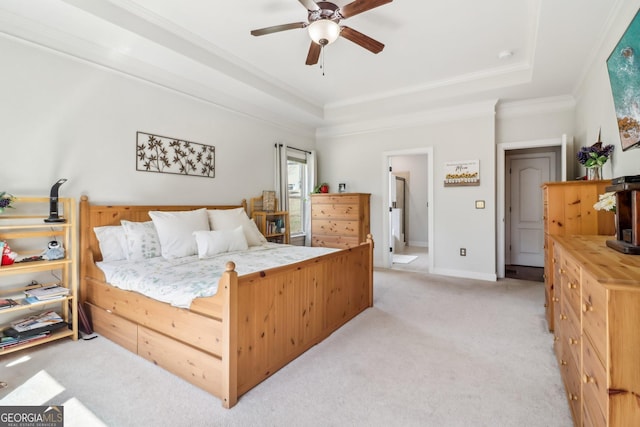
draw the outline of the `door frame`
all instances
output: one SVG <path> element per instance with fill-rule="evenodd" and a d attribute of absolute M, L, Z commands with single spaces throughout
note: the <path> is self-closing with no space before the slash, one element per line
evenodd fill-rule
<path fill-rule="evenodd" d="M 496 269 L 498 278 L 505 278 L 506 242 L 506 229 L 505 219 L 506 211 L 505 207 L 506 199 L 505 191 L 506 183 L 506 172 L 505 161 L 506 151 L 520 149 L 547 147 L 560 147 L 560 162 L 561 168 L 559 180 L 566 181 L 567 171 L 567 147 L 568 139 L 565 133 L 560 138 L 502 143 L 497 144 L 497 156 L 496 167 L 497 187 L 496 226 L 497 234 L 496 238 L 497 248 L 497 264 Z"/>
<path fill-rule="evenodd" d="M 428 221 L 427 219 L 428 245 L 428 273 L 432 272 L 435 249 L 434 244 L 433 204 L 434 191 L 433 146 L 421 148 L 383 152 L 382 161 L 383 165 L 382 194 L 382 224 L 383 228 L 382 233 L 383 240 L 382 245 L 382 256 L 383 266 L 390 269 L 392 265 L 392 259 L 389 255 L 390 218 L 389 211 L 390 202 L 389 197 L 389 178 L 390 174 L 389 169 L 392 157 L 418 155 L 427 155 L 427 174 L 428 178 L 427 189 L 427 201 L 428 205 L 427 209 Z"/>

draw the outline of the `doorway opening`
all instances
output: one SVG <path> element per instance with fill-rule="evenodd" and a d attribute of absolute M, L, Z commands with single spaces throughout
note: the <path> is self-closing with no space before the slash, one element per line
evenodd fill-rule
<path fill-rule="evenodd" d="M 385 211 L 383 215 L 383 264 L 388 268 L 403 270 L 423 272 L 427 273 L 431 271 L 433 229 L 431 212 L 433 192 L 432 183 L 432 148 L 418 149 L 384 153 L 384 165 L 386 173 L 383 204 Z"/>
<path fill-rule="evenodd" d="M 498 278 L 511 277 L 541 281 L 543 280 L 544 252 L 543 203 L 542 182 L 566 180 L 566 149 L 567 139 L 565 135 L 558 139 L 498 144 L 497 174 L 498 182 L 498 214 L 497 218 L 498 244 L 497 268 Z"/>

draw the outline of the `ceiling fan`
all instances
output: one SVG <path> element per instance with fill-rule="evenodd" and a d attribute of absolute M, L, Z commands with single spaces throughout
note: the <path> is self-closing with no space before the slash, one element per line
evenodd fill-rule
<path fill-rule="evenodd" d="M 347 26 L 339 25 L 340 21 L 393 1 L 394 0 L 356 0 L 342 7 L 328 1 L 298 0 L 308 11 L 308 22 L 300 22 L 273 26 L 251 31 L 252 35 L 259 36 L 292 29 L 307 28 L 312 40 L 306 61 L 306 65 L 313 65 L 318 62 L 322 48 L 332 43 L 341 36 L 376 54 L 383 50 L 383 44 Z"/>

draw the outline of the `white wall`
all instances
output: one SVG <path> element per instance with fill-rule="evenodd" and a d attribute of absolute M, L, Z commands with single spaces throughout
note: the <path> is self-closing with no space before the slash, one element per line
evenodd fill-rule
<path fill-rule="evenodd" d="M 425 115 L 423 121 L 397 127 L 373 128 L 341 134 L 326 132 L 318 137 L 317 148 L 319 153 L 319 180 L 333 184 L 345 180 L 349 183 L 349 191 L 371 193 L 371 231 L 376 242 L 375 253 L 375 265 L 383 265 L 383 248 L 388 248 L 388 228 L 383 221 L 383 215 L 388 215 L 388 209 L 384 203 L 388 186 L 388 170 L 383 158 L 385 152 L 433 146 L 434 218 L 435 228 L 431 250 L 433 273 L 493 280 L 496 273 L 495 250 L 495 165 L 494 104 L 485 104 L 481 106 L 459 108 L 459 112 L 451 111 L 448 117 L 435 121 Z M 476 187 L 445 188 L 443 184 L 445 161 L 480 160 L 481 185 Z M 475 200 L 485 200 L 487 207 L 483 210 L 475 210 Z M 461 257 L 458 252 L 461 247 L 467 248 L 467 257 Z"/>
<path fill-rule="evenodd" d="M 275 141 L 282 141 L 299 148 L 314 148 L 313 138 L 293 134 L 287 131 L 161 87 L 98 66 L 12 39 L 0 37 L 2 97 L 0 104 L 0 141 L 1 146 L 0 189 L 18 195 L 48 195 L 51 186 L 59 177 L 70 180 L 60 188 L 60 197 L 76 197 L 86 193 L 96 203 L 140 203 L 159 204 L 238 203 L 273 187 L 273 149 Z M 142 172 L 136 171 L 136 130 L 216 146 L 216 178 L 211 178 Z"/>
<path fill-rule="evenodd" d="M 640 0 L 626 0 L 621 2 L 619 13 L 611 23 L 610 30 L 606 35 L 603 43 L 595 54 L 593 65 L 589 68 L 583 81 L 577 92 L 576 125 L 576 139 L 574 147 L 591 145 L 597 141 L 598 129 L 602 127 L 602 142 L 615 145 L 615 150 L 612 158 L 604 168 L 605 178 L 640 174 L 640 149 L 632 149 L 622 152 L 614 106 L 606 65 L 606 60 L 640 7 Z"/>

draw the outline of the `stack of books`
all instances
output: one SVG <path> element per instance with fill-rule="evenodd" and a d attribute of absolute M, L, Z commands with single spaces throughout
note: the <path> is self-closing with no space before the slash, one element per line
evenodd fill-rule
<path fill-rule="evenodd" d="M 58 285 L 51 286 L 43 287 L 32 289 L 25 291 L 26 299 L 27 302 L 42 301 L 56 299 L 66 297 L 69 293 L 69 289 Z"/>

